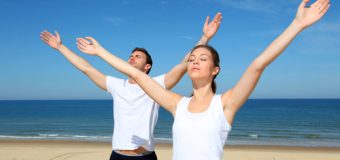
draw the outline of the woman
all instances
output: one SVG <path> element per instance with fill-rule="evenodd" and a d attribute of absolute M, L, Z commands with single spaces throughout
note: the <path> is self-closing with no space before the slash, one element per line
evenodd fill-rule
<path fill-rule="evenodd" d="M 78 48 L 85 53 L 96 55 L 102 58 L 121 72 L 132 78 L 142 87 L 145 92 L 174 116 L 173 133 L 173 159 L 178 160 L 186 160 L 190 159 L 201 160 L 217 160 L 222 158 L 224 144 L 232 125 L 235 115 L 251 94 L 264 70 L 271 62 L 277 58 L 299 33 L 317 21 L 326 13 L 330 6 L 329 0 L 318 0 L 306 9 L 306 5 L 310 0 L 303 0 L 298 9 L 296 17 L 284 32 L 276 39 L 252 62 L 239 81 L 233 88 L 220 95 L 215 94 L 216 86 L 214 80 L 220 70 L 218 53 L 212 47 L 204 45 L 197 46 L 192 51 L 188 61 L 187 72 L 192 81 L 193 89 L 193 93 L 192 97 L 185 97 L 176 93 L 163 89 L 160 85 L 144 73 L 134 68 L 122 60 L 112 55 L 99 45 L 97 41 L 90 37 L 86 37 L 93 42 L 91 43 L 84 40 L 78 41 Z"/>

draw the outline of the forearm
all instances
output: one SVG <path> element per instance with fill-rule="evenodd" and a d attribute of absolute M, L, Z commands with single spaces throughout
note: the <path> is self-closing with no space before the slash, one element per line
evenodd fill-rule
<path fill-rule="evenodd" d="M 293 21 L 284 32 L 269 45 L 259 57 L 257 57 L 255 61 L 257 69 L 263 70 L 282 53 L 288 46 L 298 34 L 302 31 L 302 27 L 301 27 L 294 21 Z"/>
<path fill-rule="evenodd" d="M 176 85 L 186 72 L 187 68 L 187 62 L 189 55 L 190 57 L 191 51 L 191 49 L 185 56 L 182 61 L 168 72 L 165 77 L 165 85 L 167 89 L 171 89 L 172 87 Z M 203 34 L 200 39 L 197 43 L 196 46 L 199 45 L 205 45 L 208 43 L 209 39 Z"/>
<path fill-rule="evenodd" d="M 110 53 L 110 52 L 103 48 L 101 48 L 97 54 L 97 55 L 109 64 L 114 68 L 120 72 L 134 79 L 137 75 L 138 71 L 140 72 L 142 72 L 137 69 L 129 64 L 125 61 L 121 59 Z"/>
<path fill-rule="evenodd" d="M 196 46 L 199 45 L 207 45 L 210 39 L 210 38 L 207 37 L 203 34 L 200 39 L 197 43 Z"/>
<path fill-rule="evenodd" d="M 203 34 L 200 39 L 195 46 L 202 45 L 207 45 L 210 39 Z M 182 61 L 181 64 L 186 65 L 186 63 L 188 59 L 189 55 L 190 57 L 191 51 L 191 49 L 185 56 Z"/>
<path fill-rule="evenodd" d="M 184 75 L 186 71 L 187 62 L 189 55 L 190 57 L 191 51 L 191 49 L 185 56 L 182 61 L 179 65 L 180 65 L 180 68 L 179 68 L 182 73 L 182 75 Z M 201 45 L 207 45 L 210 39 L 203 34 L 200 39 L 197 43 L 196 46 Z"/>
<path fill-rule="evenodd" d="M 293 22 L 284 32 L 269 45 L 261 55 L 254 60 L 252 64 L 248 67 L 246 71 L 236 85 L 231 90 L 229 93 L 228 103 L 224 103 L 235 113 L 239 109 L 249 97 L 255 88 L 261 75 L 266 67 L 281 54 L 298 34 L 302 30 Z"/>
<path fill-rule="evenodd" d="M 165 89 L 153 79 L 149 76 L 146 74 L 142 72 L 137 72 L 135 77 L 134 78 L 134 79 L 136 82 L 145 92 L 147 94 L 161 106 L 168 111 L 174 115 L 177 102 L 180 98 L 178 97 L 182 97 Z"/>
<path fill-rule="evenodd" d="M 87 69 L 91 67 L 92 67 L 87 61 L 73 52 L 65 46 L 62 44 L 57 50 L 73 65 L 78 69 L 83 72 L 86 72 Z"/>

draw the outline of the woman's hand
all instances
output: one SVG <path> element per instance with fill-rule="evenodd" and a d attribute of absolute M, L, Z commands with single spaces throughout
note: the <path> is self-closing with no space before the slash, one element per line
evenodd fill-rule
<path fill-rule="evenodd" d="M 310 7 L 306 7 L 306 4 L 311 0 L 303 0 L 300 5 L 297 12 L 296 16 L 295 21 L 301 28 L 302 29 L 304 29 L 308 27 L 316 22 L 323 17 L 328 10 L 330 6 L 330 0 L 318 0 L 311 5 Z"/>

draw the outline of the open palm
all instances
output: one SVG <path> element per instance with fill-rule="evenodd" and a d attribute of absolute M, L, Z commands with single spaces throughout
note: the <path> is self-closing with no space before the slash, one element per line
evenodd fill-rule
<path fill-rule="evenodd" d="M 295 20 L 300 24 L 302 28 L 305 28 L 311 25 L 316 22 L 322 17 L 323 17 L 328 10 L 330 6 L 329 2 L 331 1 L 329 0 L 318 0 L 311 5 L 310 7 L 306 8 L 306 4 L 311 0 L 303 0 L 299 7 Z"/>
<path fill-rule="evenodd" d="M 41 40 L 51 47 L 55 49 L 58 49 L 60 47 L 61 43 L 61 39 L 59 34 L 57 33 L 59 32 L 55 32 L 56 35 L 54 35 L 49 32 L 45 30 L 46 31 L 41 32 L 40 36 Z"/>
<path fill-rule="evenodd" d="M 210 18 L 209 15 L 206 19 L 203 29 L 204 35 L 209 39 L 216 33 L 220 25 L 222 19 L 222 15 L 220 12 L 216 14 L 213 20 L 209 23 Z"/>
<path fill-rule="evenodd" d="M 85 37 L 87 38 L 78 38 L 77 41 L 77 46 L 79 50 L 87 54 L 92 55 L 96 55 L 99 51 L 100 48 L 101 50 L 101 46 L 100 45 L 94 38 L 90 37 Z"/>

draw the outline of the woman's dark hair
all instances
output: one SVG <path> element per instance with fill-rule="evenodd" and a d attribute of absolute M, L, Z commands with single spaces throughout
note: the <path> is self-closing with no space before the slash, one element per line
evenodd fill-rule
<path fill-rule="evenodd" d="M 132 53 L 136 51 L 138 51 L 143 52 L 146 56 L 146 64 L 150 64 L 151 66 L 149 70 L 147 71 L 147 75 L 151 70 L 153 61 L 152 63 L 152 59 L 150 55 L 146 49 L 144 48 L 135 47 L 137 48 L 133 49 L 131 53 Z"/>
<path fill-rule="evenodd" d="M 208 45 L 198 45 L 194 47 L 191 51 L 191 53 L 195 50 L 199 48 L 204 48 L 208 50 L 209 50 L 210 54 L 211 53 L 214 65 L 214 67 L 218 67 L 220 70 L 220 61 L 218 52 L 212 47 Z M 216 85 L 215 79 L 217 76 L 219 72 L 214 76 L 213 80 L 212 85 L 211 85 L 213 93 L 216 93 L 217 86 Z"/>

